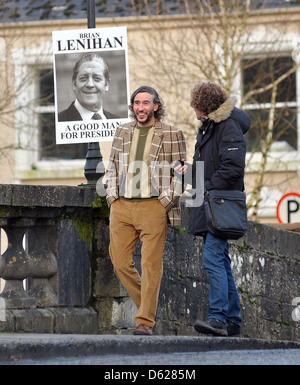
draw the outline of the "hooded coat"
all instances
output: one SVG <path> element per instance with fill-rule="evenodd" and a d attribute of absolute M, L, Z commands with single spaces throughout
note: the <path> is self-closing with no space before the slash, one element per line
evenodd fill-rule
<path fill-rule="evenodd" d="M 200 168 L 196 168 L 197 161 L 204 161 L 204 191 L 215 189 L 222 190 L 244 190 L 244 176 L 246 149 L 246 142 L 244 136 L 250 127 L 250 118 L 245 112 L 235 107 L 236 98 L 230 97 L 216 110 L 212 112 L 208 115 L 209 119 L 200 126 L 195 147 L 192 169 L 192 184 L 194 191 L 197 191 L 196 182 L 196 176 L 196 171 L 199 172 Z M 189 233 L 196 235 L 204 235 L 207 231 L 204 207 L 202 203 L 199 207 L 197 204 L 192 207 L 189 226 Z"/>

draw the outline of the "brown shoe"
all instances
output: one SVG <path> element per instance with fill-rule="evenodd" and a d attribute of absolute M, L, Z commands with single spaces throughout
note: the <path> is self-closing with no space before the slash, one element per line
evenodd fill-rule
<path fill-rule="evenodd" d="M 148 326 L 149 325 L 141 324 L 134 330 L 133 334 L 136 335 L 152 335 L 153 333 L 153 328 Z"/>

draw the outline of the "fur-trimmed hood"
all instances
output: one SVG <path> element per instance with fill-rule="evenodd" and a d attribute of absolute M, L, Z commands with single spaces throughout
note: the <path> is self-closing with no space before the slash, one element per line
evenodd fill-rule
<path fill-rule="evenodd" d="M 218 109 L 212 112 L 208 115 L 209 119 L 215 122 L 215 123 L 219 123 L 229 118 L 229 117 L 238 121 L 242 129 L 244 135 L 248 130 L 249 130 L 251 122 L 249 116 L 243 111 L 235 107 L 236 101 L 237 103 L 237 98 L 235 97 L 229 97 Z M 200 126 L 201 128 L 202 124 L 200 121 Z"/>

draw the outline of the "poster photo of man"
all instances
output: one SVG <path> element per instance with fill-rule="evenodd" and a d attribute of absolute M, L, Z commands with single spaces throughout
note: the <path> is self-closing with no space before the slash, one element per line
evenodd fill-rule
<path fill-rule="evenodd" d="M 122 27 L 115 28 L 95 29 L 72 31 L 65 31 L 53 32 L 54 60 L 56 123 L 56 140 L 57 144 L 92 142 L 112 141 L 117 125 L 129 121 L 129 114 L 128 107 L 129 101 L 127 43 L 126 29 Z"/>

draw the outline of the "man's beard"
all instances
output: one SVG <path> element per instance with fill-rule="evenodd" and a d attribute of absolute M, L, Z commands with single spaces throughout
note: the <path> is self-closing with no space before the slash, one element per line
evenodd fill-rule
<path fill-rule="evenodd" d="M 140 121 L 137 116 L 136 114 L 135 116 L 135 120 L 136 118 L 137 122 L 142 124 L 145 125 L 150 122 L 154 115 L 154 110 L 152 110 L 147 117 L 148 118 L 144 121 Z"/>

